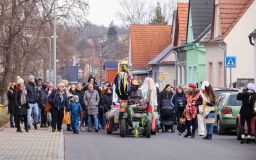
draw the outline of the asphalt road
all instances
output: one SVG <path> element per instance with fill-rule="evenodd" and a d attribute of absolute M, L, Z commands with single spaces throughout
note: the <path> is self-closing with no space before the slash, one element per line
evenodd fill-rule
<path fill-rule="evenodd" d="M 204 140 L 200 137 L 193 139 L 190 138 L 186 139 L 176 133 L 173 134 L 169 133 L 159 133 L 155 136 L 153 136 L 149 139 L 142 137 L 137 139 L 130 137 L 121 138 L 117 133 L 113 135 L 108 135 L 102 131 L 98 133 L 92 132 L 90 133 L 86 132 L 82 132 L 78 135 L 74 135 L 73 133 L 65 131 L 65 159 L 68 160 L 137 160 L 204 160 L 256 160 L 256 144 L 247 144 L 241 145 L 234 135 L 221 136 L 215 135 L 214 136 L 212 141 Z"/>

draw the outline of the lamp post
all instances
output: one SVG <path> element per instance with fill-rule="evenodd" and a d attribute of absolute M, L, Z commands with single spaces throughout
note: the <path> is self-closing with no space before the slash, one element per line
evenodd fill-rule
<path fill-rule="evenodd" d="M 249 36 L 249 40 L 250 44 L 254 46 L 254 70 L 253 68 L 254 72 L 254 83 L 256 83 L 256 43 L 255 45 L 256 39 L 256 28 Z"/>
<path fill-rule="evenodd" d="M 55 89 L 57 85 L 57 79 L 56 75 L 57 77 L 56 71 L 57 73 L 56 58 L 57 60 L 56 56 L 57 58 L 56 53 L 56 1 L 58 0 L 53 0 L 54 6 L 54 20 L 53 25 L 54 23 L 53 27 L 54 25 L 53 32 L 53 82 Z"/>

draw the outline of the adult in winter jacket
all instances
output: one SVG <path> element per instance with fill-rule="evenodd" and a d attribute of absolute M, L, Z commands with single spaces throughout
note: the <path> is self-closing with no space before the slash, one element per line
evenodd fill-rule
<path fill-rule="evenodd" d="M 63 83 L 59 83 L 58 85 L 58 89 L 56 91 L 52 92 L 50 96 L 48 98 L 49 104 L 50 102 L 53 106 L 52 111 L 51 109 L 52 119 L 52 131 L 55 132 L 56 130 L 56 125 L 59 132 L 60 132 L 62 128 L 62 124 L 64 116 L 64 109 L 65 107 L 69 107 L 69 102 L 67 98 L 66 91 L 65 93 L 65 88 Z"/>
<path fill-rule="evenodd" d="M 256 98 L 256 94 L 254 90 L 254 84 L 250 83 L 247 86 L 247 88 L 243 90 L 240 90 L 237 96 L 237 100 L 241 100 L 242 101 L 242 105 L 240 111 L 240 115 L 241 133 L 241 144 L 245 143 L 250 143 L 251 133 L 252 131 L 251 126 L 251 122 L 253 115 L 254 106 Z M 247 139 L 245 136 L 245 122 L 247 123 L 248 131 Z"/>
<path fill-rule="evenodd" d="M 184 114 L 185 118 L 186 118 L 186 122 L 187 132 L 185 136 L 183 137 L 187 138 L 188 137 L 195 138 L 196 125 L 196 121 L 198 110 L 198 108 L 201 104 L 202 106 L 203 99 L 198 90 L 196 84 L 192 84 L 192 83 L 188 85 L 190 89 L 189 90 L 187 95 L 186 96 L 187 104 L 183 114 Z M 192 130 L 191 132 L 191 128 L 192 126 Z"/>
<path fill-rule="evenodd" d="M 88 82 L 84 89 L 84 91 L 87 91 L 89 87 L 89 84 L 93 84 L 94 91 L 95 89 L 97 91 L 99 95 L 101 95 L 101 91 L 100 88 L 97 83 L 95 77 L 94 78 L 91 74 L 88 79 Z"/>
<path fill-rule="evenodd" d="M 113 103 L 112 104 L 113 99 L 113 95 L 112 90 L 111 88 L 107 88 L 104 95 L 102 99 L 102 115 L 103 113 L 102 118 L 102 128 L 104 129 L 107 122 L 106 114 L 109 110 L 110 112 L 111 107 Z"/>
<path fill-rule="evenodd" d="M 184 117 L 183 114 L 184 110 L 186 106 L 186 94 L 184 92 L 184 88 L 183 90 L 182 86 L 178 86 L 176 90 L 176 94 L 173 96 L 172 101 L 172 105 L 174 106 L 177 117 L 178 124 L 177 127 L 178 132 L 179 130 L 179 135 L 180 135 L 186 130 L 186 126 L 185 125 L 180 123 L 180 118 Z"/>
<path fill-rule="evenodd" d="M 86 108 L 88 115 L 87 121 L 88 125 L 88 132 L 91 132 L 92 125 L 91 122 L 92 117 L 94 120 L 95 131 L 98 132 L 99 127 L 98 114 L 98 107 L 100 99 L 98 92 L 93 88 L 93 83 L 89 83 L 87 92 L 86 90 L 84 94 L 84 99 Z"/>
<path fill-rule="evenodd" d="M 160 120 L 162 121 L 168 119 L 173 121 L 173 123 L 175 122 L 175 118 L 174 111 L 172 108 L 171 101 L 173 95 L 172 86 L 168 84 L 167 84 L 164 89 L 160 94 L 159 99 L 159 104 L 160 116 Z M 165 127 L 162 122 L 161 125 L 161 127 L 163 132 L 168 132 L 168 129 L 170 128 L 163 128 Z M 174 133 L 174 123 L 171 127 L 172 133 Z"/>
<path fill-rule="evenodd" d="M 159 97 L 159 105 L 160 111 L 161 113 L 161 109 L 166 108 L 172 107 L 171 106 L 171 101 L 173 94 L 171 85 L 167 84 L 162 92 L 160 92 Z"/>
<path fill-rule="evenodd" d="M 39 96 L 38 100 L 39 108 L 41 108 L 41 123 L 40 127 L 43 128 L 45 128 L 47 125 L 47 111 L 45 109 L 45 105 L 47 104 L 48 100 L 48 96 L 47 85 L 45 84 L 43 84 L 41 90 L 39 92 Z"/>
<path fill-rule="evenodd" d="M 15 125 L 17 129 L 17 132 L 22 132 L 20 124 L 20 123 L 23 118 L 25 129 L 26 132 L 29 132 L 27 114 L 27 110 L 29 107 L 27 101 L 27 92 L 24 84 L 17 84 L 15 88 L 14 95 L 15 102 L 14 113 L 15 121 Z"/>
<path fill-rule="evenodd" d="M 210 85 L 208 81 L 204 81 L 202 84 L 202 89 L 201 87 L 203 94 L 203 114 L 205 117 L 204 121 L 206 125 L 206 135 L 203 139 L 207 140 L 211 140 L 212 139 L 213 131 L 213 125 L 215 121 L 215 108 L 216 96 L 211 85 Z"/>
<path fill-rule="evenodd" d="M 14 115 L 15 99 L 14 91 L 15 83 L 13 82 L 12 81 L 9 85 L 7 94 L 8 102 L 8 112 L 10 115 L 10 127 L 13 128 L 14 126 Z"/>
<path fill-rule="evenodd" d="M 29 81 L 27 85 L 26 84 L 27 94 L 27 99 L 29 107 L 27 117 L 28 115 L 28 119 L 29 125 L 28 123 L 29 128 L 31 127 L 32 123 L 32 121 L 35 129 L 37 129 L 38 118 L 39 116 L 38 101 L 38 87 L 35 82 L 35 77 L 32 75 L 29 76 Z M 34 121 L 33 121 L 32 120 L 32 113 L 33 111 L 33 115 Z"/>

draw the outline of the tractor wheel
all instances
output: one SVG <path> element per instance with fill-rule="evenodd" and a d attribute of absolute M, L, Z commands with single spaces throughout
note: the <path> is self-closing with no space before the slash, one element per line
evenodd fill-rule
<path fill-rule="evenodd" d="M 150 138 L 151 136 L 151 121 L 147 121 L 147 126 L 146 124 L 145 128 L 146 126 L 145 131 L 146 138 Z"/>
<path fill-rule="evenodd" d="M 158 130 L 157 120 L 155 123 L 155 128 L 156 129 L 152 130 L 152 135 L 156 135 L 159 129 Z"/>
<path fill-rule="evenodd" d="M 236 129 L 237 135 L 237 140 L 241 140 L 241 127 L 239 123 L 237 123 L 236 127 L 237 125 L 237 131 Z"/>
<path fill-rule="evenodd" d="M 217 125 L 217 132 L 219 135 L 223 135 L 225 133 L 223 127 L 221 126 L 221 122 L 222 121 L 218 120 Z"/>
<path fill-rule="evenodd" d="M 126 119 L 121 119 L 120 124 L 120 135 L 121 137 L 125 137 L 126 135 L 126 130 L 127 124 L 126 123 Z"/>
<path fill-rule="evenodd" d="M 109 119 L 109 121 L 106 127 L 107 134 L 112 134 L 114 124 L 112 123 L 114 123 L 113 120 L 114 119 Z"/>

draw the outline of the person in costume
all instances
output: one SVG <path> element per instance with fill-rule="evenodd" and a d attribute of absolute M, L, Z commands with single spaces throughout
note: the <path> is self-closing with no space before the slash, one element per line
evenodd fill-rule
<path fill-rule="evenodd" d="M 120 100 L 127 100 L 129 98 L 129 94 L 131 90 L 131 78 L 128 72 L 128 64 L 124 63 L 122 63 L 120 64 L 121 70 L 118 74 L 117 72 L 117 74 L 114 81 L 115 87 L 115 91 L 117 95 Z"/>
<path fill-rule="evenodd" d="M 143 97 L 142 98 L 142 93 L 140 89 L 139 88 L 140 85 L 138 81 L 134 79 L 133 79 L 131 83 L 131 90 L 129 95 L 129 99 L 133 101 L 129 103 L 134 104 L 141 104 L 141 101 Z"/>
<path fill-rule="evenodd" d="M 187 121 L 186 120 L 187 134 L 183 137 L 188 138 L 186 137 L 195 138 L 196 125 L 196 121 L 198 110 L 198 106 L 202 105 L 203 99 L 198 90 L 196 84 L 191 83 L 188 85 L 190 89 L 189 90 L 187 95 L 186 96 L 187 104 L 183 114 L 184 114 L 185 117 Z M 191 126 L 192 128 L 192 133 L 191 130 Z"/>
<path fill-rule="evenodd" d="M 128 72 L 128 63 L 122 62 L 121 64 L 120 62 L 119 68 L 120 72 L 118 72 L 116 76 L 115 76 L 113 88 L 113 104 L 114 104 L 112 108 L 109 112 L 108 118 L 108 122 L 106 126 L 106 130 L 107 129 L 114 127 L 112 125 L 114 121 L 114 117 L 118 116 L 119 114 L 119 110 L 121 106 L 120 103 L 125 103 L 126 100 L 128 100 L 130 92 L 131 92 L 131 78 Z"/>
<path fill-rule="evenodd" d="M 149 77 L 146 77 L 144 81 L 140 89 L 141 89 L 142 94 L 145 104 L 146 102 L 149 108 L 149 112 L 153 113 L 152 114 L 152 124 L 151 128 L 153 132 L 157 132 L 157 126 L 155 125 L 158 125 L 159 116 L 157 111 L 158 101 L 157 92 L 157 88 L 155 84 L 153 79 Z"/>
<path fill-rule="evenodd" d="M 203 114 L 205 118 L 204 123 L 205 121 L 206 130 L 207 134 L 206 135 L 203 139 L 211 140 L 212 139 L 213 129 L 213 125 L 215 121 L 215 113 L 216 95 L 214 93 L 212 86 L 210 85 L 208 81 L 204 81 L 201 88 L 203 93 Z"/>

